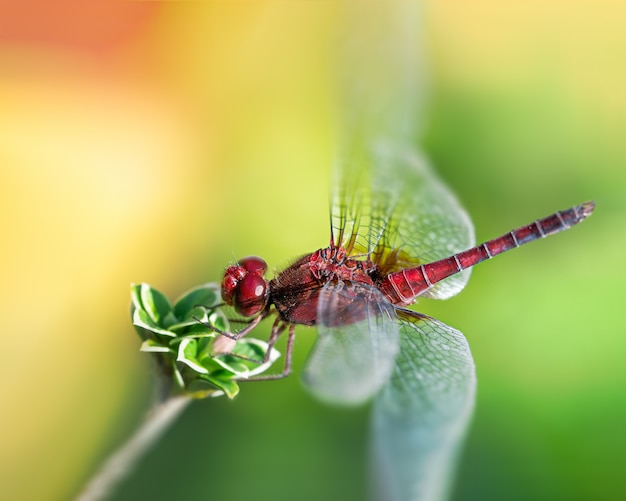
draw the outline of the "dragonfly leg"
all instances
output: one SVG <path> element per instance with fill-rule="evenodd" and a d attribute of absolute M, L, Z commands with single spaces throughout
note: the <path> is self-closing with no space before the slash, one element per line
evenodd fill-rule
<path fill-rule="evenodd" d="M 285 364 L 282 372 L 277 374 L 264 375 L 247 378 L 241 378 L 236 380 L 241 382 L 248 381 L 265 381 L 282 379 L 288 376 L 291 371 L 293 349 L 295 338 L 295 325 L 290 323 L 285 353 Z M 270 344 L 272 340 L 272 337 L 276 337 L 273 341 L 274 345 L 280 335 L 286 327 L 286 324 L 278 325 L 278 320 L 272 330 L 272 333 L 268 342 L 268 353 L 272 350 L 273 344 Z M 274 336 L 275 331 L 278 333 Z"/>
<path fill-rule="evenodd" d="M 211 312 L 226 305 L 224 302 L 211 306 L 207 306 L 203 304 L 196 304 L 195 303 L 194 308 L 201 308 L 207 311 Z"/>
<path fill-rule="evenodd" d="M 272 327 L 271 333 L 268 342 L 268 347 L 266 353 L 264 357 L 263 362 L 264 363 L 268 362 L 272 350 L 277 341 L 280 336 L 284 331 L 286 327 L 286 324 L 282 323 L 278 317 Z"/>
<path fill-rule="evenodd" d="M 264 314 L 260 314 L 249 322 L 247 326 L 240 331 L 236 333 L 227 332 L 220 329 L 194 316 L 192 318 L 205 327 L 210 330 L 228 338 L 236 341 L 240 339 L 246 335 L 254 329 L 260 322 L 264 318 Z"/>

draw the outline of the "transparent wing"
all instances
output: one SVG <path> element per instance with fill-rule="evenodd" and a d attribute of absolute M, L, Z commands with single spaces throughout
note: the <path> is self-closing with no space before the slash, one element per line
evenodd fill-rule
<path fill-rule="evenodd" d="M 474 362 L 467 342 L 462 333 L 434 319 L 409 310 L 397 309 L 401 335 L 401 347 L 391 379 L 375 399 L 372 420 L 375 475 L 378 481 L 379 498 L 387 501 L 430 500 L 445 498 L 457 451 L 470 418 L 473 407 L 476 383 Z"/>
<path fill-rule="evenodd" d="M 369 257 L 388 272 L 444 258 L 475 245 L 473 225 L 454 195 L 432 170 L 419 152 L 420 119 L 424 116 L 420 109 L 427 69 L 422 65 L 420 19 L 420 8 L 415 2 L 401 2 L 363 10 L 358 4 L 348 7 L 344 49 L 341 58 L 341 143 L 340 162 L 336 165 L 331 204 L 331 223 L 334 243 L 345 247 L 351 255 Z M 470 278 L 468 270 L 434 286 L 426 295 L 437 298 L 447 298 L 459 292 Z"/>
<path fill-rule="evenodd" d="M 473 225 L 466 212 L 453 194 L 428 166 L 426 160 L 406 145 L 379 142 L 368 145 L 357 143 L 350 154 L 350 162 L 341 167 L 336 181 L 337 186 L 332 199 L 332 221 L 335 244 L 344 246 L 352 256 L 369 256 L 386 273 L 444 258 L 471 247 L 475 244 Z M 441 299 L 447 298 L 459 292 L 469 280 L 470 273 L 469 269 L 437 284 L 426 292 L 426 296 Z"/>
<path fill-rule="evenodd" d="M 389 304 L 378 290 L 373 287 L 361 284 L 348 284 L 339 282 L 327 284 L 320 293 L 318 305 L 318 337 L 306 363 L 303 375 L 304 382 L 315 396 L 327 402 L 345 404 L 357 404 L 369 399 L 389 380 L 399 348 L 399 340 L 398 331 L 400 324 L 394 321 L 395 315 L 393 306 Z"/>

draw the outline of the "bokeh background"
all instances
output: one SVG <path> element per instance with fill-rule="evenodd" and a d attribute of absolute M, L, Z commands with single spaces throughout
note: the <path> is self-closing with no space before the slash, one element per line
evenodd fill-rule
<path fill-rule="evenodd" d="M 172 297 L 201 282 L 219 280 L 224 267 L 237 257 L 259 253 L 276 269 L 326 243 L 329 173 L 333 158 L 333 64 L 338 36 L 347 24 L 338 2 L 56 2 L 0 2 L 0 300 L 3 322 L 0 373 L 0 486 L 5 499 L 70 500 L 101 461 L 138 424 L 152 397 L 151 367 L 129 322 L 129 283 L 147 281 Z M 423 121 L 425 152 L 471 214 L 481 241 L 542 216 L 593 197 L 597 213 L 580 227 L 478 266 L 464 294 L 444 303 L 422 302 L 421 309 L 464 331 L 472 346 L 479 378 L 476 412 L 461 460 L 453 499 L 621 499 L 626 489 L 626 391 L 624 307 L 626 272 L 623 256 L 626 239 L 626 5 L 611 1 L 424 1 L 420 20 L 430 84 Z M 279 382 L 244 385 L 237 400 L 216 399 L 194 403 L 115 495 L 113 499 L 360 500 L 367 496 L 367 409 L 334 409 L 315 402 L 303 389 L 297 375 L 315 336 L 305 327 L 297 332 L 295 376 Z"/>

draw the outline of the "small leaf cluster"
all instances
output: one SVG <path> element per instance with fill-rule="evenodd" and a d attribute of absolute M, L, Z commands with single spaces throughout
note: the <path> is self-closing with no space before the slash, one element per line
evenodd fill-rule
<path fill-rule="evenodd" d="M 141 351 L 153 354 L 163 375 L 171 380 L 173 393 L 181 393 L 197 398 L 225 395 L 232 399 L 240 392 L 237 381 L 265 372 L 280 355 L 273 349 L 266 363 L 262 363 L 268 348 L 267 342 L 247 337 L 234 341 L 222 336 L 217 332 L 230 332 L 229 322 L 222 308 L 220 290 L 218 284 L 208 283 L 194 288 L 188 291 L 172 304 L 166 296 L 148 284 L 131 284 L 131 313 L 133 325 L 142 340 Z"/>

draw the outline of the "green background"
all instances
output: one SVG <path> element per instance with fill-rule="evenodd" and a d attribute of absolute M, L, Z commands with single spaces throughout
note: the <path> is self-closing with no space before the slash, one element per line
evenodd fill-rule
<path fill-rule="evenodd" d="M 332 60 L 344 22 L 337 2 L 238 3 L 121 3 L 104 7 L 72 6 L 75 16 L 65 16 L 61 1 L 53 8 L 6 7 L 7 29 L 0 39 L 0 123 L 2 267 L 0 292 L 4 311 L 0 467 L 2 489 L 10 499 L 66 499 L 74 494 L 102 460 L 138 423 L 151 397 L 151 367 L 129 322 L 128 283 L 147 281 L 173 298 L 198 283 L 220 280 L 223 268 L 238 257 L 258 253 L 278 270 L 298 256 L 328 244 L 328 189 L 333 155 Z M 453 499 L 620 499 L 624 492 L 626 399 L 626 332 L 621 316 L 625 293 L 626 189 L 626 57 L 625 6 L 616 2 L 457 2 L 425 2 L 421 22 L 430 83 L 422 119 L 424 148 L 440 176 L 454 189 L 473 219 L 479 242 L 590 198 L 598 203 L 594 216 L 579 227 L 478 266 L 464 293 L 446 302 L 421 301 L 420 309 L 465 332 L 472 348 L 478 372 L 477 406 L 461 461 Z M 194 403 L 115 495 L 114 499 L 361 500 L 367 495 L 367 409 L 334 409 L 313 401 L 297 378 L 314 338 L 314 330 L 297 330 L 295 375 L 279 382 L 246 384 L 235 401 L 216 399 Z"/>

